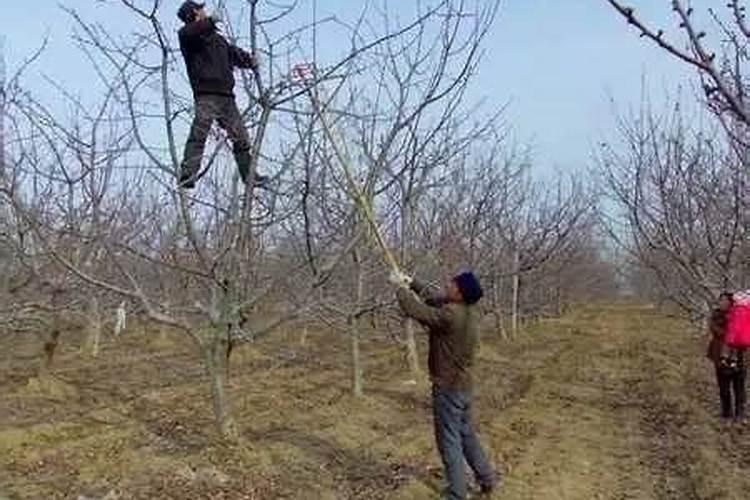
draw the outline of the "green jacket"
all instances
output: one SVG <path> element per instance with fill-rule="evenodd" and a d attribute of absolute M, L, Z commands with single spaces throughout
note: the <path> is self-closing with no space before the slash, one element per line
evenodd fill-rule
<path fill-rule="evenodd" d="M 397 299 L 404 313 L 426 327 L 429 334 L 429 345 L 428 364 L 430 376 L 434 384 L 446 389 L 470 393 L 472 389 L 472 372 L 479 336 L 480 311 L 476 305 L 470 305 L 444 302 L 435 297 L 426 296 L 424 287 L 417 285 L 412 287 L 420 293 L 421 297 L 411 290 L 399 289 L 397 293 Z"/>

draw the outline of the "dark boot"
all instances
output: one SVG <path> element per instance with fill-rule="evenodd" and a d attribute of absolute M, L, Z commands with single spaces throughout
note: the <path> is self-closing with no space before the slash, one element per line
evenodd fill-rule
<path fill-rule="evenodd" d="M 254 177 L 254 183 L 255 187 L 257 187 L 261 189 L 269 189 L 270 181 L 270 177 L 256 173 Z"/>
<path fill-rule="evenodd" d="M 480 486 L 480 498 L 488 498 L 492 496 L 495 491 L 495 489 L 494 485 L 484 485 Z"/>
<path fill-rule="evenodd" d="M 181 188 L 190 190 L 195 188 L 196 184 L 195 177 L 188 172 L 183 169 L 179 177 L 178 182 L 178 187 Z"/>
<path fill-rule="evenodd" d="M 247 149 L 234 150 L 234 157 L 242 180 L 247 186 L 250 168 L 251 158 L 250 151 Z M 270 183 L 270 179 L 268 176 L 262 175 L 256 172 L 253 179 L 253 184 L 257 187 L 263 189 L 268 189 Z"/>

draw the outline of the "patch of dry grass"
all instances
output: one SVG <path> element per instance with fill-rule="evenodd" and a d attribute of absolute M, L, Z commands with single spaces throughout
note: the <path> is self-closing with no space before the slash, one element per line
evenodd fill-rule
<path fill-rule="evenodd" d="M 180 337 L 131 333 L 105 348 L 95 361 L 65 348 L 55 373 L 58 385 L 44 387 L 19 360 L 0 358 L 0 370 L 8 375 L 0 402 L 0 491 L 24 498 L 74 498 L 79 494 L 101 496 L 116 490 L 121 498 L 393 499 L 412 500 L 436 498 L 441 485 L 439 460 L 433 443 L 429 387 L 423 378 L 410 385 L 403 353 L 393 344 L 366 336 L 363 347 L 365 359 L 365 397 L 356 400 L 349 393 L 348 338 L 312 331 L 303 346 L 296 331 L 236 350 L 232 357 L 229 392 L 242 438 L 239 443 L 229 444 L 216 439 L 206 381 L 195 355 Z M 701 348 L 679 322 L 663 319 L 655 309 L 614 305 L 582 308 L 561 319 L 539 323 L 511 342 L 485 334 L 479 358 L 476 413 L 481 438 L 494 462 L 506 473 L 502 499 L 637 499 L 744 498 L 750 481 L 744 470 L 750 462 L 749 434 L 741 428 L 724 428 L 716 420 L 711 374 L 700 357 Z"/>

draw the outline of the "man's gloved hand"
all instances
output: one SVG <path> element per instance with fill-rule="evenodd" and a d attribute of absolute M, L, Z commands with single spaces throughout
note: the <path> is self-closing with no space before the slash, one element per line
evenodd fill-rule
<path fill-rule="evenodd" d="M 260 61 L 259 56 L 255 53 L 251 53 L 250 56 L 249 63 L 250 61 L 251 68 L 257 70 L 260 66 Z"/>
<path fill-rule="evenodd" d="M 401 271 L 396 270 L 392 270 L 389 276 L 389 282 L 394 285 L 399 286 L 405 288 L 409 288 L 414 278 Z"/>

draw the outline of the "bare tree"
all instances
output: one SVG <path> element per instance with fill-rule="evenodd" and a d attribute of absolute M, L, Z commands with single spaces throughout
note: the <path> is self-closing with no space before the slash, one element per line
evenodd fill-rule
<path fill-rule="evenodd" d="M 750 207 L 748 196 L 748 172 L 742 166 L 724 134 L 693 129 L 676 105 L 673 110 L 661 117 L 646 109 L 641 115 L 620 120 L 619 141 L 602 145 L 599 161 L 608 194 L 619 210 L 610 220 L 611 233 L 636 261 L 637 268 L 651 272 L 660 296 L 679 306 L 690 315 L 702 315 L 710 307 L 719 291 L 747 285 L 748 234 Z"/>
<path fill-rule="evenodd" d="M 4 45 L 4 37 L 0 37 L 0 178 L 4 178 L 5 174 L 5 158 L 6 154 L 5 145 L 5 139 L 6 135 L 5 130 L 5 121 L 7 101 L 6 90 L 7 83 L 6 78 L 6 67 Z"/>
<path fill-rule="evenodd" d="M 370 22 L 371 37 L 383 39 L 377 49 L 363 54 L 333 81 L 325 83 L 320 76 L 322 70 L 312 63 L 296 69 L 318 76 L 316 85 L 310 90 L 311 106 L 297 105 L 296 111 L 312 116 L 312 120 L 297 119 L 295 126 L 300 136 L 321 137 L 316 146 L 304 149 L 306 176 L 303 188 L 303 222 L 307 249 L 317 245 L 314 226 L 335 226 L 345 219 L 347 224 L 359 224 L 364 233 L 374 236 L 362 218 L 349 219 L 349 212 L 360 204 L 373 208 L 373 213 L 393 237 L 401 262 L 409 268 L 413 264 L 411 228 L 420 196 L 434 182 L 433 173 L 445 166 L 470 143 L 478 139 L 498 116 L 493 113 L 478 125 L 466 126 L 474 109 L 464 109 L 464 96 L 469 77 L 477 64 L 481 43 L 495 15 L 497 3 L 491 2 L 469 17 L 462 2 L 447 2 L 441 6 L 440 16 L 425 18 L 418 28 L 402 37 L 388 37 L 388 30 L 404 31 L 383 11 L 380 31 Z M 359 281 L 348 281 L 352 289 L 342 299 L 355 298 L 346 306 L 336 301 L 349 329 L 353 323 L 350 319 L 380 306 L 377 294 L 371 296 L 375 303 L 362 304 Z M 407 321 L 405 342 L 409 367 L 415 375 L 419 370 L 413 326 Z M 341 171 L 344 166 L 360 185 L 349 197 L 337 198 L 328 193 L 351 189 L 349 173 Z M 357 263 L 351 270 L 352 275 L 361 276 L 362 256 L 367 257 L 372 253 L 355 249 Z M 330 125 L 316 127 L 316 115 L 325 115 Z M 353 365 L 356 366 L 357 336 L 353 335 Z M 337 137 L 331 138 L 325 133 L 326 127 L 332 129 Z M 361 201 L 354 204 L 349 200 L 352 194 Z M 309 208 L 315 203 L 319 204 L 314 215 Z M 312 195 L 313 189 L 320 193 L 316 201 Z M 357 48 L 358 40 L 355 36 L 351 45 Z M 314 259 L 308 259 L 314 269 Z"/>
<path fill-rule="evenodd" d="M 665 29 L 650 26 L 639 17 L 635 8 L 617 0 L 606 0 L 620 14 L 639 32 L 640 36 L 648 39 L 674 57 L 697 70 L 699 75 L 707 106 L 720 120 L 733 139 L 744 164 L 747 165 L 746 150 L 748 146 L 748 127 L 750 123 L 750 111 L 747 100 L 748 83 L 747 66 L 749 60 L 747 48 L 750 41 L 750 29 L 745 6 L 738 0 L 730 0 L 722 4 L 723 10 L 708 8 L 709 23 L 698 19 L 695 10 L 687 1 L 671 0 L 672 10 L 681 34 L 681 41 L 671 40 Z"/>
<path fill-rule="evenodd" d="M 46 335 L 38 374 L 43 377 L 48 373 L 53 361 L 61 332 L 71 329 L 79 329 L 85 322 L 85 316 L 80 313 L 80 301 L 76 294 L 82 290 L 68 284 L 65 275 L 51 265 L 50 256 L 35 240 L 28 225 L 14 209 L 10 196 L 0 196 L 0 247 L 2 274 L 0 281 L 0 294 L 2 302 L 0 317 L 6 331 Z M 20 104 L 27 101 L 27 93 L 22 84 L 22 79 L 25 72 L 42 54 L 47 44 L 44 40 L 38 49 L 28 57 L 11 73 L 7 75 L 4 60 L 0 64 L 2 76 L 0 88 L 0 193 L 11 195 L 16 192 L 24 181 L 24 174 L 16 167 L 18 162 L 38 161 L 38 150 L 34 148 L 29 149 L 19 138 L 26 136 L 20 123 L 23 117 L 12 113 Z M 40 199 L 30 209 L 39 213 L 41 206 L 48 201 L 41 195 L 42 189 L 36 179 L 32 187 Z"/>
<path fill-rule="evenodd" d="M 377 199 L 399 175 L 392 160 L 410 137 L 426 137 L 417 124 L 429 115 L 428 108 L 444 99 L 452 104 L 434 116 L 447 122 L 456 106 L 455 98 L 475 66 L 481 39 L 498 4 L 492 1 L 488 10 L 476 13 L 477 24 L 467 33 L 462 31 L 468 13 L 463 2 L 444 1 L 418 15 L 412 23 L 395 28 L 384 22 L 382 31 L 366 32 L 372 24 L 361 18 L 352 30 L 350 50 L 302 85 L 289 79 L 289 60 L 308 56 L 300 44 L 301 34 L 320 23 L 288 31 L 281 28 L 294 8 L 248 2 L 249 24 L 225 24 L 228 35 L 238 40 L 247 39 L 252 52 L 263 55 L 263 67 L 241 81 L 247 104 L 245 115 L 253 130 L 251 177 L 259 163 L 276 173 L 279 189 L 257 194 L 251 185 L 242 191 L 236 175 L 227 175 L 225 140 L 221 134 L 214 135 L 198 191 L 190 194 L 173 188 L 179 165 L 178 141 L 189 102 L 181 93 L 187 86 L 174 79 L 175 53 L 160 17 L 158 0 L 145 7 L 127 0 L 108 6 L 133 23 L 134 33 L 123 37 L 113 35 L 107 27 L 86 22 L 73 10 L 65 10 L 75 26 L 77 46 L 90 62 L 102 94 L 92 102 L 83 102 L 67 89 L 56 88 L 73 112 L 69 117 L 49 108 L 30 94 L 12 104 L 19 120 L 18 151 L 1 193 L 17 221 L 15 229 L 26 230 L 41 276 L 59 276 L 59 286 L 66 290 L 99 290 L 108 301 L 76 305 L 91 321 L 94 346 L 101 330 L 101 308 L 118 305 L 123 298 L 153 321 L 184 333 L 198 349 L 208 376 L 217 425 L 222 434 L 231 438 L 237 434 L 225 389 L 228 361 L 234 345 L 259 337 L 296 318 L 321 298 L 321 288 L 346 256 L 354 256 L 354 266 L 360 266 L 367 249 L 354 245 L 360 240 L 358 220 L 345 196 L 333 194 L 344 215 L 336 218 L 320 210 L 327 223 L 317 225 L 317 241 L 302 254 L 283 251 L 301 205 L 297 197 L 300 178 L 293 168 L 304 151 L 330 157 L 331 148 L 322 137 L 310 108 L 297 104 L 325 82 L 334 82 L 353 96 L 366 87 L 354 78 L 372 63 L 381 64 L 393 56 L 426 58 L 419 45 L 430 21 L 441 29 L 433 44 L 444 49 L 431 52 L 443 65 L 424 86 L 415 86 L 415 95 L 395 107 L 376 100 L 367 103 L 376 107 L 368 111 L 352 98 L 330 114 L 350 119 L 354 131 L 388 116 L 390 125 L 369 128 L 371 138 L 345 137 L 369 158 L 358 172 L 374 207 L 380 208 Z M 363 309 L 362 267 L 354 284 L 354 311 Z M 445 61 L 462 52 L 466 61 L 455 74 Z M 310 133 L 299 135 L 293 130 L 301 115 L 309 120 Z M 322 184 L 341 194 L 345 188 L 331 176 Z M 382 148 L 375 139 L 380 130 L 391 131 Z M 397 173 L 390 178 L 383 176 L 387 167 Z"/>
<path fill-rule="evenodd" d="M 537 293 L 538 288 L 547 286 L 569 258 L 573 258 L 577 242 L 592 224 L 594 197 L 581 183 L 556 178 L 553 183 L 534 181 L 527 156 L 505 140 L 502 132 L 492 128 L 477 138 L 441 171 L 441 181 L 425 193 L 418 215 L 416 246 L 423 257 L 420 264 L 428 274 L 437 274 L 441 270 L 453 273 L 467 267 L 474 268 L 480 275 L 487 291 L 486 312 L 494 316 L 496 329 L 504 336 L 518 329 L 523 311 L 534 314 L 546 306 L 545 301 L 552 303 L 562 299 L 559 295 Z M 524 296 L 530 299 L 525 308 L 523 303 Z M 530 293 L 525 294 L 523 284 L 527 285 Z"/>

